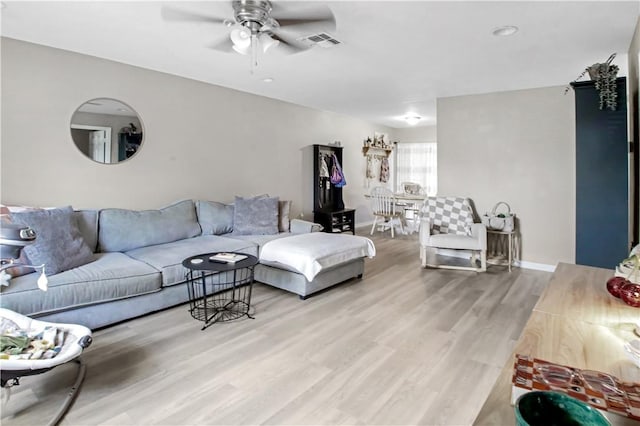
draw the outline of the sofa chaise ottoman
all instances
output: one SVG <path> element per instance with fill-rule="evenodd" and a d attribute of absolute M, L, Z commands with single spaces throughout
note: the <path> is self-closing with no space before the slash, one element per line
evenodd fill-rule
<path fill-rule="evenodd" d="M 255 271 L 255 280 L 298 294 L 301 299 L 305 299 L 312 294 L 354 277 L 361 278 L 364 272 L 364 259 L 374 257 L 376 253 L 374 244 L 370 239 L 359 236 L 316 232 L 292 236 L 287 238 L 269 241 L 261 248 L 260 257 L 260 262 Z"/>

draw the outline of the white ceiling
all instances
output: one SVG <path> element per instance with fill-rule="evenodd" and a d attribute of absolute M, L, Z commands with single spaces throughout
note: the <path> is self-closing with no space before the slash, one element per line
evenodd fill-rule
<path fill-rule="evenodd" d="M 626 73 L 627 53 L 640 12 L 640 1 L 527 2 L 523 1 L 394 1 L 274 2 L 292 15 L 323 3 L 329 6 L 336 18 L 336 29 L 329 33 L 344 44 L 327 49 L 316 46 L 301 53 L 286 56 L 281 49 L 260 56 L 256 73 L 249 74 L 249 57 L 214 50 L 209 47 L 224 38 L 229 31 L 225 26 L 202 22 L 184 23 L 163 21 L 161 13 L 162 6 L 219 17 L 232 17 L 231 1 L 174 2 L 86 1 L 58 2 L 31 2 L 2 0 L 1 35 L 13 38 L 82 53 L 207 82 L 327 111 L 334 111 L 392 127 L 407 127 L 401 118 L 410 113 L 424 118 L 418 125 L 436 124 L 436 97 L 562 85 L 575 79 L 586 66 L 606 60 L 612 52 L 617 52 L 615 63 Z M 504 25 L 516 25 L 521 30 L 511 37 L 494 37 L 491 30 Z M 275 79 L 272 83 L 264 83 L 266 76 Z"/>

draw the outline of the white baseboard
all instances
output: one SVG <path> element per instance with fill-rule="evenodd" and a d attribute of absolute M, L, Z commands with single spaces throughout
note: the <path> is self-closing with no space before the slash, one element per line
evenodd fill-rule
<path fill-rule="evenodd" d="M 556 265 L 543 264 L 534 262 L 514 260 L 513 266 L 518 267 L 525 269 L 539 270 L 541 271 L 554 272 L 556 268 Z M 453 257 L 466 259 L 470 259 L 471 253 L 467 251 L 461 250 L 439 249 L 437 254 Z"/>
<path fill-rule="evenodd" d="M 554 272 L 556 268 L 556 265 L 543 264 L 539 263 L 532 262 L 526 261 L 520 261 L 516 260 L 513 265 L 526 269 L 539 270 L 541 271 Z"/>

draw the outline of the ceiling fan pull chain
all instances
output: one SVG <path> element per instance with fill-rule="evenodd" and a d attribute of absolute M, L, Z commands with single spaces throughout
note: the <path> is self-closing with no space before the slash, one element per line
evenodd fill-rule
<path fill-rule="evenodd" d="M 258 52 L 258 40 L 257 35 L 256 33 L 252 31 L 251 39 L 250 56 L 251 64 L 250 69 L 250 73 L 253 74 L 258 64 L 257 58 Z"/>

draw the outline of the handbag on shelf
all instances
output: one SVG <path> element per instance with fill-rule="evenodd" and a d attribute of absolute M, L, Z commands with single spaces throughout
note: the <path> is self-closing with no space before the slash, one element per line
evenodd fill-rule
<path fill-rule="evenodd" d="M 485 225 L 488 230 L 492 230 L 506 232 L 512 232 L 515 228 L 515 214 L 511 212 L 510 206 L 505 202 L 498 202 L 490 212 L 484 214 L 481 219 L 483 224 Z M 498 208 L 502 205 L 506 206 L 507 212 L 498 212 Z"/>

